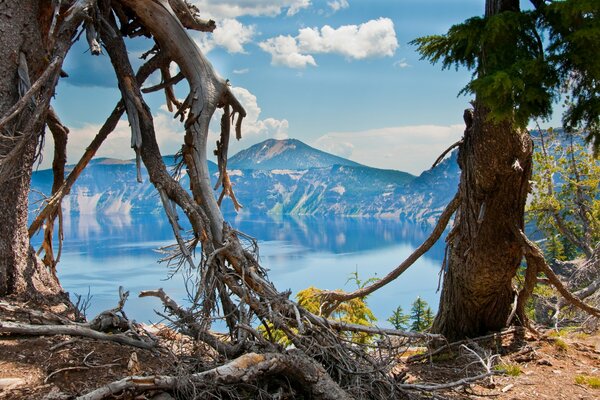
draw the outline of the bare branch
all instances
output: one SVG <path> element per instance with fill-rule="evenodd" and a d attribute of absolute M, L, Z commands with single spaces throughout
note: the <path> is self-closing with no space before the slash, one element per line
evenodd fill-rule
<path fill-rule="evenodd" d="M 142 93 L 152 93 L 176 84 L 182 80 L 184 79 L 184 78 L 183 74 L 179 73 L 178 74 L 163 82 L 157 85 L 146 88 L 141 89 Z"/>
<path fill-rule="evenodd" d="M 38 92 L 50 79 L 57 69 L 59 69 L 62 63 L 62 58 L 55 58 L 48 66 L 46 69 L 28 90 L 23 95 L 18 102 L 13 105 L 7 112 L 0 122 L 0 130 L 5 127 L 5 125 L 21 113 L 31 100 Z"/>
<path fill-rule="evenodd" d="M 94 156 L 104 141 L 115 128 L 125 110 L 121 99 L 117 104 L 90 144 L 87 146 L 86 150 L 61 187 L 52 196 L 45 207 L 36 217 L 29 227 L 29 236 L 32 237 L 42 227 L 44 220 L 54 213 L 58 210 L 63 199 L 70 191 L 77 179 Z M 144 81 L 157 69 L 164 63 L 168 63 L 168 60 L 164 54 L 159 53 L 143 65 L 138 71 L 136 78 L 139 83 Z"/>
<path fill-rule="evenodd" d="M 431 169 L 435 168 L 444 158 L 450 151 L 456 147 L 460 146 L 463 142 L 463 139 L 460 140 L 454 143 L 445 150 L 442 153 L 435 161 L 432 165 Z"/>
<path fill-rule="evenodd" d="M 32 325 L 23 323 L 0 321 L 0 333 L 40 336 L 43 335 L 60 335 L 81 336 L 99 340 L 106 340 L 141 348 L 147 349 L 151 349 L 155 347 L 155 343 L 151 342 L 134 339 L 124 334 L 108 334 L 94 330 L 85 326 L 75 325 Z"/>
<path fill-rule="evenodd" d="M 571 293 L 560 280 L 558 276 L 551 269 L 546 262 L 542 252 L 537 245 L 529 240 L 522 230 L 515 228 L 515 229 L 524 249 L 526 259 L 528 264 L 534 264 L 538 270 L 546 275 L 550 282 L 568 302 L 574 305 L 584 311 L 596 317 L 600 317 L 600 309 L 595 308 L 585 303 Z"/>
<path fill-rule="evenodd" d="M 202 20 L 197 14 L 197 9 L 191 9 L 187 2 L 184 0 L 169 0 L 169 3 L 183 26 L 189 29 L 205 32 L 213 32 L 216 27 L 215 21 L 211 20 Z"/>
<path fill-rule="evenodd" d="M 310 398 L 328 400 L 353 399 L 350 395 L 344 391 L 333 381 L 322 367 L 312 360 L 298 354 L 265 353 L 267 354 L 247 353 L 221 366 L 188 376 L 187 380 L 193 385 L 199 385 L 211 383 L 222 384 L 231 384 L 254 381 L 260 378 L 281 374 L 301 385 Z M 141 393 L 151 390 L 180 388 L 183 383 L 179 377 L 158 375 L 144 377 L 132 376 L 110 383 L 87 394 L 77 397 L 77 400 L 99 400 L 111 397 L 126 390 Z"/>
<path fill-rule="evenodd" d="M 499 373 L 495 371 L 491 371 L 493 372 L 488 372 L 474 376 L 461 379 L 460 380 L 443 384 L 400 384 L 399 386 L 404 389 L 410 390 L 429 391 L 434 391 L 443 390 L 466 385 L 473 383 L 494 375 Z"/>
<path fill-rule="evenodd" d="M 386 276 L 370 285 L 348 293 L 337 291 L 329 291 L 323 292 L 322 296 L 329 302 L 340 302 L 359 297 L 364 297 L 393 281 L 405 271 L 437 242 L 447 225 L 450 219 L 458 207 L 460 200 L 457 193 L 442 213 L 434 229 L 428 238 L 403 262 Z"/>

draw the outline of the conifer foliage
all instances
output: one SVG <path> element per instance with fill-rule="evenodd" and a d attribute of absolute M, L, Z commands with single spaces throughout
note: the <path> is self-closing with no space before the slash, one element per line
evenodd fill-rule
<path fill-rule="evenodd" d="M 563 1 L 532 1 L 534 9 L 526 11 L 506 11 L 487 17 L 475 17 L 453 27 L 444 35 L 427 36 L 413 41 L 425 60 L 442 63 L 443 68 L 466 67 L 475 73 L 462 92 L 477 94 L 478 98 L 490 111 L 489 117 L 496 121 L 509 120 L 524 128 L 531 118 L 547 117 L 551 114 L 554 102 L 565 92 L 574 100 L 563 115 L 563 125 L 569 129 L 584 128 L 588 133 L 587 139 L 595 144 L 596 149 L 600 146 L 600 56 L 596 49 L 600 39 L 600 3 L 596 0 L 567 0 Z M 485 52 L 485 60 L 479 56 Z"/>

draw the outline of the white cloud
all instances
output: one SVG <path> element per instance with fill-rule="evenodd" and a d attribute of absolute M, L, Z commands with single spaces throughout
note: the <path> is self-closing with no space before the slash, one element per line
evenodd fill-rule
<path fill-rule="evenodd" d="M 251 41 L 255 33 L 255 26 L 246 26 L 234 19 L 226 19 L 216 25 L 217 27 L 212 34 L 213 39 L 217 45 L 225 48 L 229 53 L 243 53 L 244 51 L 243 45 Z"/>
<path fill-rule="evenodd" d="M 260 119 L 261 109 L 258 104 L 256 96 L 243 87 L 232 87 L 231 91 L 241 103 L 246 111 L 247 115 L 242 124 L 242 132 L 243 136 L 249 139 L 258 139 L 263 140 L 269 138 L 283 139 L 288 137 L 289 122 L 286 119 L 280 120 L 272 118 Z"/>
<path fill-rule="evenodd" d="M 324 53 L 339 54 L 351 59 L 362 59 L 376 57 L 393 56 L 398 45 L 393 22 L 390 18 L 380 18 L 375 20 L 371 20 L 359 25 L 345 25 L 336 29 L 326 25 L 321 28 L 306 28 L 300 29 L 297 37 L 285 36 L 276 36 L 258 44 L 261 48 L 272 55 L 272 64 L 287 66 L 293 68 L 303 68 L 309 65 L 317 66 L 311 54 Z"/>
<path fill-rule="evenodd" d="M 402 59 L 395 61 L 393 64 L 394 67 L 402 69 L 407 68 L 411 66 L 406 60 L 406 58 L 402 58 Z"/>
<path fill-rule="evenodd" d="M 219 1 L 205 0 L 192 0 L 191 2 L 198 7 L 203 18 L 212 18 L 217 20 L 224 18 L 233 18 L 246 15 L 251 16 L 268 16 L 273 17 L 279 15 L 287 9 L 286 15 L 290 16 L 295 14 L 302 9 L 308 8 L 311 4 L 311 0 L 223 0 Z"/>
<path fill-rule="evenodd" d="M 245 74 L 249 72 L 250 71 L 249 68 L 245 68 L 241 69 L 234 69 L 232 72 L 235 74 Z"/>
<path fill-rule="evenodd" d="M 335 12 L 349 7 L 349 4 L 347 0 L 334 0 L 332 1 L 328 1 L 328 6 Z"/>
<path fill-rule="evenodd" d="M 271 54 L 272 58 L 271 64 L 285 66 L 292 68 L 304 68 L 308 65 L 316 66 L 316 63 L 312 55 L 300 54 L 296 39 L 290 36 L 278 36 L 276 37 L 267 39 L 266 41 L 259 43 L 261 49 Z"/>
<path fill-rule="evenodd" d="M 392 127 L 355 132 L 334 132 L 321 136 L 313 142 L 314 146 L 323 150 L 355 161 L 366 165 L 381 168 L 402 170 L 415 174 L 419 174 L 430 167 L 437 157 L 450 145 L 455 142 L 463 135 L 464 125 L 441 126 L 437 125 L 417 125 Z"/>
<path fill-rule="evenodd" d="M 194 33 L 196 43 L 205 54 L 209 52 L 216 47 L 223 47 L 230 53 L 245 53 L 244 45 L 250 43 L 256 33 L 256 29 L 254 25 L 247 26 L 234 19 L 227 18 L 217 22 L 216 29 L 211 33 Z"/>

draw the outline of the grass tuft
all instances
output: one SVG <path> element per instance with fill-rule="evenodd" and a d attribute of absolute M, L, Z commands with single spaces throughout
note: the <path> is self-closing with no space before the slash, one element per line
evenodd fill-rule
<path fill-rule="evenodd" d="M 504 374 L 515 377 L 521 375 L 522 371 L 520 366 L 518 364 L 512 363 L 501 363 L 495 367 L 496 370 L 501 372 Z"/>
<path fill-rule="evenodd" d="M 578 384 L 586 385 L 594 389 L 600 389 L 600 377 L 595 377 L 583 375 L 577 375 L 575 378 L 575 382 Z"/>

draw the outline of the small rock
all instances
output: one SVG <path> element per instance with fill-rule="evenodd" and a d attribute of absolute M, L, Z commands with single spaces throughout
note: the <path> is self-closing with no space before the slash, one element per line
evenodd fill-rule
<path fill-rule="evenodd" d="M 55 386 L 50 391 L 50 392 L 45 395 L 42 400 L 67 400 L 71 398 L 71 396 L 67 394 L 62 392 Z"/>
<path fill-rule="evenodd" d="M 135 375 L 141 372 L 141 368 L 140 364 L 138 360 L 137 353 L 133 351 L 128 362 L 127 368 L 132 375 Z"/>
<path fill-rule="evenodd" d="M 165 392 L 163 392 L 151 398 L 151 400 L 175 400 L 172 396 Z"/>
<path fill-rule="evenodd" d="M 553 365 L 549 360 L 545 359 L 542 359 L 537 362 L 538 365 L 552 366 Z"/>
<path fill-rule="evenodd" d="M 507 385 L 503 388 L 501 390 L 502 393 L 505 393 L 510 390 L 514 387 L 514 384 L 509 384 Z"/>
<path fill-rule="evenodd" d="M 12 378 L 8 377 L 10 378 L 0 378 L 0 389 L 12 389 L 12 388 L 26 384 L 26 380 L 19 378 Z"/>

